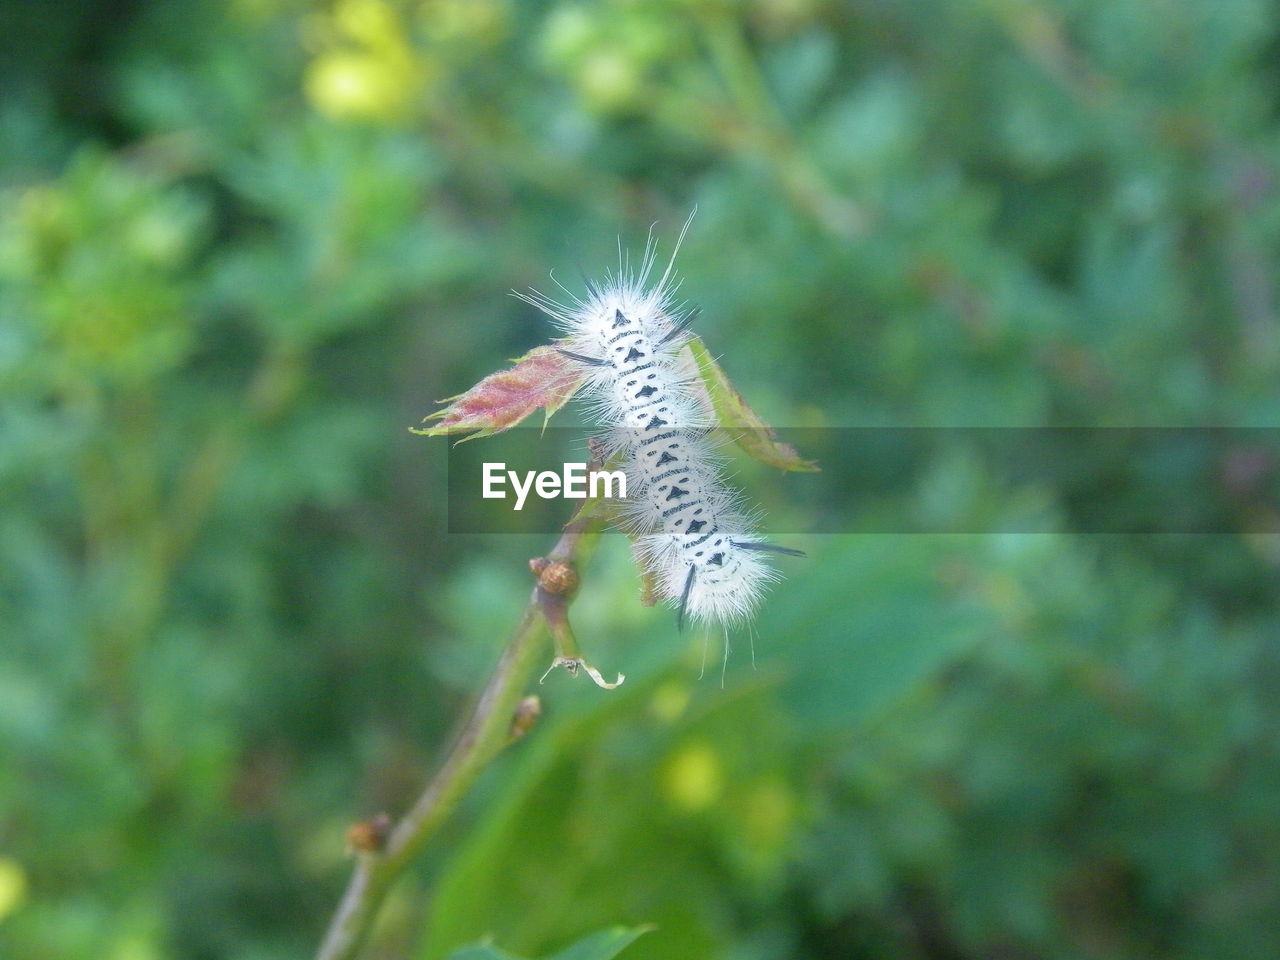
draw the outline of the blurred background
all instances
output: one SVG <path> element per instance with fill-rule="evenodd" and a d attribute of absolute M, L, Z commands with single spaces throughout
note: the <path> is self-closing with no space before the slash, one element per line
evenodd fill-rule
<path fill-rule="evenodd" d="M 1280 422 L 1280 11 L 1266 0 L 545 0 L 17 0 L 0 6 L 0 948 L 11 960 L 282 960 L 311 954 L 346 879 L 345 828 L 357 818 L 406 808 L 515 621 L 549 537 L 448 536 L 442 488 L 447 442 L 408 434 L 433 405 L 549 337 L 548 323 L 507 291 L 602 271 L 656 222 L 665 250 L 696 203 L 680 266 L 705 339 L 755 408 L 779 426 L 1273 426 Z M 740 481 L 806 549 L 720 672 L 722 638 L 676 633 L 670 611 L 642 607 L 625 542 L 606 537 L 573 611 L 585 654 L 627 684 L 612 694 L 559 673 L 543 684 L 544 720 L 495 766 L 389 902 L 371 957 L 433 960 L 486 933 L 517 954 L 540 957 L 609 922 L 658 924 L 624 955 L 637 960 L 1192 958 L 1267 960 L 1280 955 L 1280 542 L 1258 516 L 1279 466 L 1267 451 L 1241 447 L 1195 493 L 1233 523 L 1216 536 L 1072 535 L 1072 510 L 1108 510 L 1106 470 L 1083 496 L 990 473 L 957 436 L 915 484 L 883 494 L 883 506 L 924 518 L 934 535 L 858 534 L 847 468 L 799 478 L 745 463 Z M 947 534 L 1019 526 L 1032 513 L 1061 533 Z"/>

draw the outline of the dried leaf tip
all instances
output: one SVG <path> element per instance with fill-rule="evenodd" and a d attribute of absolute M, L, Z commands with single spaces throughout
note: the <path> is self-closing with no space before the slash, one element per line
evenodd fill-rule
<path fill-rule="evenodd" d="M 625 683 L 625 675 L 621 673 L 617 674 L 617 679 L 612 682 L 606 681 L 599 670 L 579 657 L 556 656 L 539 681 L 540 685 L 556 668 L 563 668 L 572 676 L 576 677 L 579 670 L 585 671 L 595 684 L 602 689 L 613 690 Z"/>

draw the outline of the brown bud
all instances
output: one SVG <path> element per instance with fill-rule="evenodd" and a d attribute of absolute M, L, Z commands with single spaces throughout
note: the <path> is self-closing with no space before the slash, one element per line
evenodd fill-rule
<path fill-rule="evenodd" d="M 573 564 L 565 561 L 551 561 L 538 572 L 538 585 L 550 594 L 558 596 L 570 596 L 576 589 L 580 582 Z"/>
<path fill-rule="evenodd" d="M 510 735 L 513 740 L 521 738 L 530 730 L 541 714 L 541 702 L 539 696 L 531 695 L 522 699 L 518 705 L 514 714 L 510 730 Z"/>
<path fill-rule="evenodd" d="M 379 852 L 384 848 L 391 826 L 391 819 L 386 813 L 382 813 L 368 820 L 359 822 L 350 827 L 346 837 L 348 849 L 355 853 L 372 853 Z"/>

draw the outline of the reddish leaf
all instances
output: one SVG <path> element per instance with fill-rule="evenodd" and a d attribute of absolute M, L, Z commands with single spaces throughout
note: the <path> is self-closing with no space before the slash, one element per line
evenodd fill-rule
<path fill-rule="evenodd" d="M 467 433 L 463 440 L 491 435 L 512 428 L 539 408 L 545 409 L 545 419 L 549 419 L 576 393 L 586 378 L 583 365 L 564 356 L 553 347 L 544 346 L 535 348 L 516 361 L 513 367 L 487 376 L 466 392 L 441 402 L 449 404 L 446 408 L 425 418 L 424 422 L 438 420 L 437 424 L 425 429 L 411 428 L 411 432 L 426 436 L 434 436 Z"/>

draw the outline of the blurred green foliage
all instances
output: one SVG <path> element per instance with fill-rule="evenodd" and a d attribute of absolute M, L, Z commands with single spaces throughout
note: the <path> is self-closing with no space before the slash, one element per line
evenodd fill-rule
<path fill-rule="evenodd" d="M 704 337 L 751 403 L 773 423 L 801 425 L 1273 425 L 1280 421 L 1280 17 L 1265 0 L 849 0 L 335 0 L 85 0 L 0 7 L 0 955 L 17 959 L 296 958 L 313 949 L 345 879 L 345 827 L 359 816 L 406 807 L 524 602 L 536 541 L 445 534 L 444 444 L 406 433 L 438 400 L 548 337 L 545 322 L 505 293 L 577 264 L 594 274 L 657 219 L 666 238 L 695 202 L 700 209 L 680 262 Z M 1268 960 L 1280 953 L 1280 549 L 1260 493 L 1278 466 L 1266 461 L 1203 495 L 1237 505 L 1238 532 L 1190 537 L 819 535 L 856 526 L 838 462 L 790 499 L 766 472 L 743 470 L 779 525 L 815 531 L 748 638 L 737 635 L 722 687 L 717 636 L 703 677 L 701 638 L 676 636 L 668 612 L 641 608 L 625 543 L 606 543 L 573 610 L 587 655 L 630 678 L 615 694 L 548 677 L 543 723 L 486 776 L 458 818 L 388 905 L 373 955 L 433 960 L 487 936 L 515 955 L 547 956 L 610 924 L 655 924 L 626 958 L 1126 958 Z M 1075 504 L 1055 489 L 1022 490 L 978 470 L 960 447 L 894 504 L 958 531 L 1044 511 L 1068 531 Z"/>
<path fill-rule="evenodd" d="M 616 927 L 601 931 L 576 943 L 557 953 L 547 960 L 611 960 L 648 930 L 641 928 L 629 929 Z M 450 955 L 450 960 L 520 960 L 486 941 L 459 949 Z"/>

